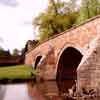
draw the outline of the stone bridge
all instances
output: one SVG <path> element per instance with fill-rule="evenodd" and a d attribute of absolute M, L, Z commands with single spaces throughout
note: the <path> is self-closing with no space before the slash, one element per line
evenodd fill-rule
<path fill-rule="evenodd" d="M 90 42 L 97 37 L 100 33 L 100 16 L 97 16 L 76 27 L 74 27 L 58 35 L 54 36 L 51 38 L 45 41 L 28 53 L 26 55 L 25 64 L 29 65 L 29 66 L 33 65 L 36 70 L 37 68 L 39 72 L 38 76 L 43 79 L 46 80 L 51 80 L 58 79 L 56 80 L 70 79 L 74 78 L 75 79 L 77 74 L 75 73 L 77 72 L 79 68 L 78 67 L 81 61 L 83 56 L 85 55 L 89 48 L 91 48 L 89 45 Z"/>

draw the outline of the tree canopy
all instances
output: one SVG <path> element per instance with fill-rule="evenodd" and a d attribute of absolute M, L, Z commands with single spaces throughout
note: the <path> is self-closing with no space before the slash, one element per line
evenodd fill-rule
<path fill-rule="evenodd" d="M 100 1 L 98 0 L 82 0 L 81 6 L 80 10 L 79 15 L 76 21 L 76 25 L 79 24 L 83 23 L 85 21 L 90 18 L 100 14 Z"/>
<path fill-rule="evenodd" d="M 66 8 L 70 7 L 68 5 L 68 3 L 62 2 L 58 3 L 56 2 L 52 2 L 54 3 L 49 5 L 47 10 L 43 13 L 42 13 L 34 19 L 33 24 L 34 25 L 37 27 L 38 27 L 39 31 L 39 35 L 40 41 L 45 40 L 45 39 L 50 37 L 51 36 L 59 33 L 64 31 L 69 28 L 72 27 L 72 26 L 74 23 L 78 15 L 78 13 L 74 11 L 74 8 L 72 11 Z"/>
<path fill-rule="evenodd" d="M 68 2 L 64 2 L 58 1 L 60 2 L 55 2 L 55 0 L 49 0 L 49 4 L 48 7 L 45 12 L 41 13 L 34 19 L 33 24 L 34 26 L 38 27 L 39 36 L 37 37 L 39 37 L 39 41 L 45 40 L 46 39 L 53 35 L 60 33 L 70 28 L 75 25 L 78 25 L 82 23 L 88 19 L 99 14 L 100 14 L 100 1 L 98 0 L 82 0 L 81 5 L 80 3 L 80 8 L 76 5 L 76 1 L 78 0 L 71 0 Z M 78 10 L 75 9 L 77 8 Z"/>
<path fill-rule="evenodd" d="M 0 57 L 5 57 L 10 56 L 10 54 L 9 50 L 7 51 L 5 51 L 1 46 L 0 49 Z"/>
<path fill-rule="evenodd" d="M 13 55 L 12 53 L 13 56 L 17 56 L 21 53 L 20 52 L 16 47 L 13 51 Z"/>

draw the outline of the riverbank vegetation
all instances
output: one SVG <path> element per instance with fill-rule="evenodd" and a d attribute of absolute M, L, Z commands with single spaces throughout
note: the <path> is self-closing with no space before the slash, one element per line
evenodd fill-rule
<path fill-rule="evenodd" d="M 0 80 L 5 79 L 33 79 L 35 77 L 36 71 L 33 69 L 31 69 L 33 68 L 25 65 L 16 65 L 14 66 L 4 66 L 2 67 L 1 65 L 0 70 Z"/>

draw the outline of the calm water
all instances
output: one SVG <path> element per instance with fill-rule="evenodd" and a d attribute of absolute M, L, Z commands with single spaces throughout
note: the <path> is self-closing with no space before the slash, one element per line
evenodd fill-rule
<path fill-rule="evenodd" d="M 69 80 L 67 81 L 59 82 L 59 83 L 55 81 L 47 81 L 39 83 L 35 83 L 31 81 L 30 82 L 20 83 L 3 84 L 0 85 L 0 100 L 71 100 L 73 99 L 69 99 L 66 95 L 66 92 L 67 94 L 69 88 L 71 88 L 73 83 L 75 82 L 73 81 Z"/>

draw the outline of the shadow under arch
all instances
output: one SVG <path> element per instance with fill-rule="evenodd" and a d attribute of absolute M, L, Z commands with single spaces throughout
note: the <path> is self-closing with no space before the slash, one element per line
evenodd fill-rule
<path fill-rule="evenodd" d="M 40 61 L 42 57 L 43 56 L 37 56 L 35 63 L 35 65 L 34 69 L 36 69 L 38 64 Z"/>
<path fill-rule="evenodd" d="M 64 50 L 61 55 L 58 63 L 57 73 L 56 80 L 61 80 L 76 79 L 77 77 L 77 72 L 76 71 L 79 64 L 83 56 L 80 52 L 80 51 L 73 47 L 68 47 L 65 49 Z"/>

